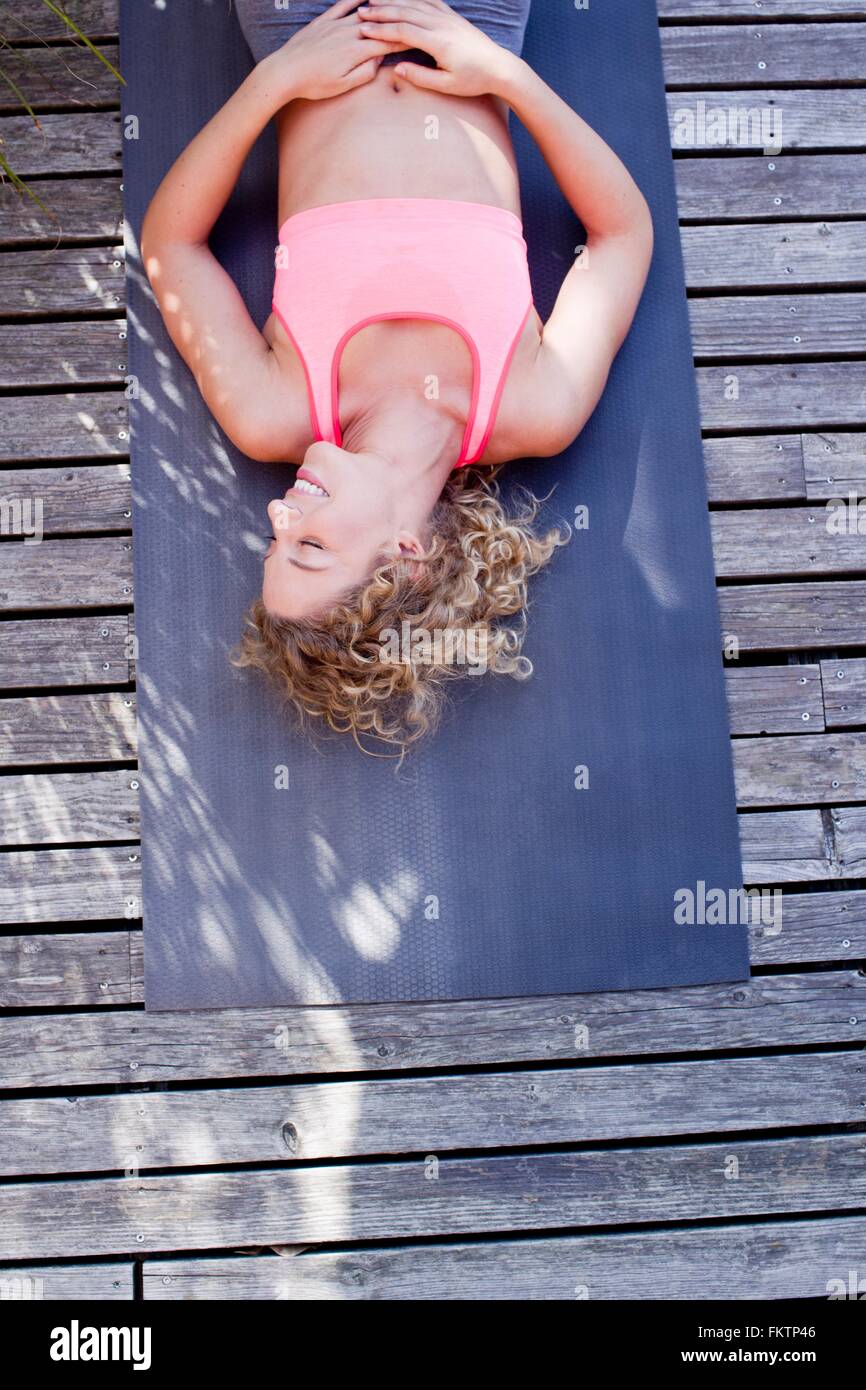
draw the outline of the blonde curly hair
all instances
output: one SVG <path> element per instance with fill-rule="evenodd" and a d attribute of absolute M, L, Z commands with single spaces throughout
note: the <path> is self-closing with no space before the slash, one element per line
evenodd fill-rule
<path fill-rule="evenodd" d="M 526 680 L 533 668 L 523 653 L 528 579 L 548 563 L 556 549 L 571 538 L 568 526 L 538 534 L 533 526 L 541 504 L 532 494 L 520 488 L 513 513 L 507 514 L 490 471 L 484 477 L 470 468 L 452 474 L 430 516 L 425 554 L 410 559 L 382 557 L 369 580 L 341 597 L 326 614 L 307 619 L 287 619 L 269 613 L 260 597 L 251 605 L 233 665 L 261 670 L 271 680 L 306 726 L 317 722 L 340 734 L 350 733 L 364 753 L 363 736 L 369 736 L 401 756 L 439 723 L 447 683 L 467 674 L 467 662 L 478 670 L 477 654 L 480 647 L 484 671 Z"/>

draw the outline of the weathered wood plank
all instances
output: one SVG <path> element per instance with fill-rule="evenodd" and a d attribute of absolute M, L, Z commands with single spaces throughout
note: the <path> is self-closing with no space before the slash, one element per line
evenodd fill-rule
<path fill-rule="evenodd" d="M 0 610 L 12 612 L 33 609 L 66 609 L 80 606 L 123 605 L 132 603 L 132 560 L 131 541 L 118 538 L 77 538 L 70 539 L 45 540 L 38 544 L 11 541 L 0 545 Z"/>
<path fill-rule="evenodd" d="M 39 39 L 70 39 L 69 30 L 60 17 L 37 0 L 16 0 L 14 11 L 4 18 L 4 31 L 10 40 L 29 43 Z M 99 37 L 116 36 L 118 31 L 118 0 L 70 0 L 65 7 L 68 14 L 91 39 Z"/>
<path fill-rule="evenodd" d="M 102 618 L 14 621 L 4 625 L 0 685 L 38 685 L 125 681 L 129 670 L 126 618 Z M 798 731 L 810 720 L 817 729 L 824 725 L 818 666 L 775 666 L 769 667 L 729 668 L 726 674 L 732 729 L 737 734 Z M 109 517 L 102 509 L 115 494 L 115 508 L 125 500 L 118 480 L 101 501 L 96 487 L 95 513 L 83 512 L 82 525 L 108 524 Z M 80 469 L 74 477 L 75 492 L 80 494 L 84 508 L 92 501 L 86 485 L 86 474 L 101 475 L 106 469 Z M 48 513 L 45 529 L 79 521 L 78 515 Z M 35 486 L 30 495 L 43 495 Z M 123 512 L 114 512 L 123 522 Z M 34 474 L 24 475 L 32 482 Z"/>
<path fill-rule="evenodd" d="M 866 281 L 866 229 L 858 222 L 821 222 L 817 223 L 797 223 L 684 226 L 681 231 L 687 286 L 694 290 L 765 288 L 784 289 L 788 287 L 826 285 L 838 286 Z"/>
<path fill-rule="evenodd" d="M 57 534 L 96 530 L 129 531 L 131 526 L 131 476 L 128 462 L 21 469 L 8 468 L 0 472 L 0 500 L 6 501 L 14 518 L 18 518 L 12 503 L 21 502 L 20 521 L 30 523 L 30 531 L 37 516 L 43 534 Z M 70 631 L 74 620 L 59 620 Z M 18 526 L 19 533 L 26 528 Z"/>
<path fill-rule="evenodd" d="M 681 217 L 703 222 L 792 217 L 863 217 L 866 213 L 866 157 L 861 154 L 800 154 L 774 160 L 745 156 L 729 160 L 696 157 L 677 160 L 676 173 Z M 862 282 L 863 240 L 855 224 L 821 221 L 814 226 L 781 221 L 767 227 L 750 227 L 738 227 L 688 227 L 683 231 L 689 281 L 696 288 L 756 285 L 841 284 L 845 281 Z M 117 178 L 82 178 L 68 179 L 36 179 L 32 186 L 53 218 L 29 198 L 0 187 L 0 243 L 55 242 L 59 236 L 68 240 L 118 239 L 122 226 L 120 182 Z M 689 245 L 699 247 L 689 255 Z"/>
<path fill-rule="evenodd" d="M 826 733 L 817 735 L 783 736 L 758 739 L 738 739 L 733 742 L 734 765 L 738 804 L 742 806 L 789 806 L 866 800 L 866 733 Z"/>
<path fill-rule="evenodd" d="M 711 85 L 729 88 L 745 85 L 773 86 L 778 83 L 818 83 L 861 82 L 866 66 L 866 33 L 858 23 L 838 23 L 828 27 L 816 41 L 815 29 L 807 24 L 684 26 L 661 29 L 666 84 L 686 87 Z"/>
<path fill-rule="evenodd" d="M 135 755 L 135 702 L 133 694 L 102 692 L 89 695 L 42 696 L 6 699 L 0 702 L 0 765 L 8 767 L 76 762 L 107 762 L 132 759 Z"/>
<path fill-rule="evenodd" d="M 679 91 L 667 94 L 673 147 L 715 150 L 727 144 L 717 121 L 713 124 L 712 111 L 743 112 L 743 128 L 726 120 L 732 146 L 742 139 L 763 149 L 768 142 L 760 133 L 780 134 L 784 150 L 804 148 L 862 148 L 866 143 L 866 111 L 854 94 L 843 90 L 814 89 L 777 91 L 748 88 L 743 90 Z M 117 107 L 121 88 L 109 70 L 84 48 L 40 47 L 8 51 L 4 70 L 25 92 L 34 110 L 68 107 L 71 111 Z M 0 93 L 0 114 L 19 114 L 21 107 L 11 90 Z M 118 66 L 118 46 L 110 42 L 99 46 L 109 61 Z M 683 44 L 683 31 L 677 30 L 666 36 L 666 48 L 675 49 Z M 778 115 L 766 115 L 773 107 Z M 675 53 L 670 60 L 679 63 Z"/>
<path fill-rule="evenodd" d="M 790 89 L 779 91 L 748 88 L 741 90 L 680 90 L 668 93 L 667 102 L 673 148 L 716 151 L 720 148 L 785 148 L 862 148 L 866 143 L 866 109 L 855 92 L 822 88 Z M 121 89 L 115 77 L 86 48 L 37 47 L 7 50 L 4 71 L 27 95 L 28 101 L 35 111 L 65 107 L 71 111 L 117 108 Z M 22 107 L 10 89 L 0 92 L 0 114 L 19 115 Z M 118 45 L 107 42 L 99 46 L 109 61 L 118 66 Z M 674 31 L 665 39 L 669 48 L 683 44 L 682 31 Z"/>
<path fill-rule="evenodd" d="M 33 524 L 38 518 L 42 533 L 51 535 L 86 530 L 129 531 L 131 524 L 131 486 L 129 465 L 125 463 L 38 469 L 11 469 L 0 471 L 0 506 L 6 504 L 8 514 L 27 524 L 29 533 L 33 534 Z M 17 500 L 21 504 L 19 512 L 15 512 L 14 504 Z"/>
<path fill-rule="evenodd" d="M 693 344 L 696 357 L 724 358 L 732 361 L 747 357 L 799 357 L 824 353 L 862 353 L 866 348 L 866 295 L 833 293 L 823 294 L 732 296 L 691 300 L 689 305 Z"/>
<path fill-rule="evenodd" d="M 697 368 L 697 375 L 703 428 L 724 430 L 776 429 L 780 427 L 833 428 L 862 423 L 866 409 L 866 372 L 860 362 L 805 362 L 793 364 L 749 365 L 738 364 Z"/>
<path fill-rule="evenodd" d="M 823 699 L 827 728 L 840 729 L 866 724 L 866 659 L 854 659 L 846 660 L 839 659 L 820 662 L 823 688 Z"/>
<path fill-rule="evenodd" d="M 123 259 L 121 247 L 54 247 L 6 252 L 0 259 L 0 311 L 6 317 L 25 318 L 32 315 L 105 311 L 120 314 L 125 296 Z"/>
<path fill-rule="evenodd" d="M 856 1051 L 797 1056 L 628 1065 L 253 1088 L 15 1100 L 0 1103 L 4 1137 L 0 1173 L 6 1177 L 285 1161 L 500 1148 L 519 1144 L 537 1146 L 799 1126 L 859 1124 L 864 1094 L 863 1056 Z"/>
<path fill-rule="evenodd" d="M 143 946 L 141 930 L 119 930 L 34 934 L 0 935 L 0 1007 L 38 1009 L 96 1006 L 110 1003 L 117 1006 L 143 1002 Z M 124 912 L 135 913 L 139 910 L 135 892 L 129 891 L 124 901 Z M 128 849 L 127 854 L 131 865 L 138 860 L 138 849 Z M 114 900 L 108 900 L 109 909 L 116 905 Z"/>
<path fill-rule="evenodd" d="M 739 361 L 742 357 L 799 358 L 824 352 L 853 354 L 866 352 L 866 295 L 849 294 L 706 298 L 689 301 L 695 357 Z M 8 390 L 69 385 L 85 388 L 123 384 L 126 376 L 126 323 L 121 318 L 84 321 L 76 320 L 33 324 L 17 322 L 0 326 L 0 387 Z M 786 378 L 779 423 L 789 423 L 791 411 L 803 388 Z M 837 390 L 844 390 L 847 378 L 839 375 Z"/>
<path fill-rule="evenodd" d="M 807 88 L 782 90 L 680 90 L 666 94 L 672 149 L 682 152 L 698 151 L 746 150 L 771 156 L 776 152 L 806 149 L 862 149 L 866 144 L 866 104 L 861 93 L 850 89 Z"/>
<path fill-rule="evenodd" d="M 866 156 L 859 154 L 782 156 L 769 159 L 763 157 L 709 158 L 692 157 L 677 159 L 675 167 L 680 217 L 702 222 L 801 217 L 825 218 L 830 216 L 861 217 L 866 213 Z"/>
<path fill-rule="evenodd" d="M 39 202 L 29 195 L 17 193 L 8 182 L 0 187 L 0 246 L 38 241 L 52 245 L 60 238 L 75 243 L 122 236 L 123 218 L 120 178 L 33 179 L 28 183 Z"/>
<path fill-rule="evenodd" d="M 785 289 L 794 286 L 862 284 L 866 279 L 866 231 L 860 222 L 831 222 L 684 226 L 682 231 L 687 283 L 692 289 L 763 288 Z M 39 312 L 86 310 L 97 300 L 102 308 L 123 310 L 125 291 L 115 247 L 78 249 L 74 247 L 10 253 L 0 264 L 0 277 L 7 276 L 6 313 L 33 312 L 31 296 L 36 295 Z M 48 222 L 36 205 L 0 186 L 0 241 L 51 240 L 86 241 L 117 236 L 121 229 L 121 197 L 118 180 L 107 178 L 34 181 L 32 185 L 59 220 Z M 35 278 L 35 272 L 44 256 L 51 256 L 51 274 Z M 28 257 L 34 268 L 34 278 L 28 285 Z"/>
<path fill-rule="evenodd" d="M 53 1266 L 40 1265 L 27 1267 L 7 1266 L 0 1271 L 0 1300 L 28 1301 L 32 1299 L 58 1301 L 83 1301 L 134 1300 L 134 1268 L 132 1264 L 116 1262 L 109 1264 L 73 1264 Z"/>
<path fill-rule="evenodd" d="M 839 807 L 832 812 L 832 819 L 836 851 L 840 874 L 849 877 L 860 877 L 866 874 L 866 812 L 860 807 Z"/>
<path fill-rule="evenodd" d="M 83 606 L 125 605 L 132 602 L 131 542 L 123 537 L 48 539 L 39 544 L 11 542 L 0 546 L 0 610 L 24 612 L 31 609 L 58 611 Z M 866 534 L 829 535 L 824 510 L 787 510 L 716 512 L 711 516 L 718 577 L 759 578 L 765 575 L 845 574 L 864 568 Z M 849 633 L 848 644 L 858 639 Z"/>
<path fill-rule="evenodd" d="M 116 933 L 101 932 L 88 944 L 81 937 L 58 934 L 35 937 L 0 936 L 0 1006 L 7 1008 L 46 1008 L 61 996 L 66 1006 L 100 1003 L 127 1004 L 131 999 L 129 932 L 120 931 Z M 0 876 L 0 901 L 7 902 L 6 885 Z M 83 891 L 89 893 L 92 887 L 88 883 Z"/>
<path fill-rule="evenodd" d="M 806 24 L 678 26 L 661 29 L 666 83 L 683 87 L 704 84 L 734 88 L 741 83 L 764 86 L 799 82 L 824 83 L 859 81 L 866 66 L 866 40 L 856 23 L 834 23 L 820 43 L 815 41 L 814 31 Z M 63 74 L 57 59 L 53 64 L 36 48 L 28 66 L 14 54 L 12 77 L 19 71 L 28 84 L 28 97 L 34 105 L 56 102 L 59 90 L 62 100 L 72 100 L 80 91 L 82 99 L 91 83 L 102 100 L 116 98 L 117 88 L 109 73 L 100 74 L 97 59 L 82 49 L 61 49 L 71 72 Z M 107 57 L 117 65 L 117 47 L 110 39 L 112 30 L 103 31 L 107 16 L 97 15 L 94 36 L 109 40 L 102 45 Z M 730 17 L 715 10 L 707 17 Z M 25 28 L 20 37 L 34 38 Z"/>
<path fill-rule="evenodd" d="M 41 116 L 38 128 L 28 115 L 3 117 L 4 153 L 19 176 L 25 178 L 59 174 L 99 174 L 120 173 L 122 166 L 122 136 L 119 112 L 51 113 Z"/>
<path fill-rule="evenodd" d="M 806 500 L 806 485 L 803 458 L 803 437 L 799 435 L 760 435 L 707 438 L 703 445 L 709 497 L 711 502 L 726 502 L 780 500 Z"/>
<path fill-rule="evenodd" d="M 766 734 L 802 731 L 807 727 L 811 733 L 824 728 L 824 715 L 820 668 L 816 665 L 790 665 L 785 666 L 730 668 L 726 669 L 726 686 L 731 727 L 733 734 Z"/>
<path fill-rule="evenodd" d="M 0 766 L 43 765 L 73 762 L 129 760 L 135 756 L 134 696 L 122 692 L 79 696 L 38 696 L 4 700 L 0 706 Z M 815 668 L 793 667 L 728 669 L 734 732 L 743 733 L 798 727 L 821 719 Z M 827 756 L 833 766 L 838 739 L 815 744 L 815 757 Z M 737 739 L 734 752 L 745 747 L 745 741 Z M 830 801 L 849 799 L 837 793 Z M 797 762 L 791 772 L 800 777 Z M 802 719 L 803 713 L 810 714 L 810 722 Z M 817 798 L 802 796 L 804 802 Z M 119 820 L 114 829 L 121 832 Z"/>
<path fill-rule="evenodd" d="M 105 882 L 106 863 L 95 849 L 25 851 L 0 857 L 0 922 L 76 921 L 114 919 L 120 916 L 117 900 Z M 794 743 L 794 739 L 738 740 L 733 744 L 740 805 L 796 805 L 806 800 L 831 802 L 850 792 L 850 799 L 864 799 L 866 749 L 857 744 L 844 783 L 837 774 L 848 750 L 838 747 L 840 740 L 857 740 L 857 734 L 825 738 L 826 749 L 813 738 L 805 750 L 775 746 Z M 122 902 L 130 917 L 139 916 L 140 887 L 136 878 L 138 854 L 129 850 L 129 870 L 119 849 L 110 862 L 121 862 L 124 870 L 123 886 L 136 902 Z M 25 877 L 30 885 L 23 903 L 19 885 Z M 128 773 L 130 791 L 136 791 L 137 777 Z M 99 877 L 94 892 L 90 891 L 90 874 Z M 809 781 L 817 769 L 824 781 Z M 746 882 L 754 881 L 746 870 Z"/>
<path fill-rule="evenodd" d="M 271 1301 L 440 1300 L 568 1301 L 580 1296 L 598 1300 L 769 1300 L 825 1297 L 847 1281 L 847 1270 L 859 1267 L 866 1238 L 866 1218 L 852 1217 L 633 1233 L 360 1250 L 344 1253 L 308 1251 L 293 1259 L 272 1255 L 144 1261 L 143 1300 Z"/>
<path fill-rule="evenodd" d="M 824 583 L 720 586 L 719 597 L 723 634 L 738 641 L 741 651 L 770 651 L 818 648 L 841 648 L 863 644 L 863 614 L 866 609 L 866 581 L 837 582 L 829 581 Z"/>
<path fill-rule="evenodd" d="M 758 19 L 780 18 L 787 19 L 836 18 L 852 20 L 866 18 L 866 6 L 859 0 L 656 0 L 660 19 L 668 21 Z M 117 3 L 116 0 L 102 0 L 107 4 Z M 27 0 L 28 7 L 34 0 Z"/>
<path fill-rule="evenodd" d="M 0 785 L 0 806 L 3 810 L 5 844 L 61 841 L 130 839 L 137 833 L 138 793 L 129 784 L 137 779 L 121 769 L 102 773 L 63 773 L 44 775 L 7 776 Z M 746 883 L 752 884 L 785 883 L 834 877 L 833 867 L 828 861 L 822 822 L 818 810 L 740 814 L 739 822 Z M 98 720 L 106 718 L 102 710 L 85 709 L 87 750 L 105 749 Z M 133 756 L 135 730 L 130 717 L 123 739 L 109 745 L 118 755 Z M 42 706 L 32 716 L 37 738 L 51 717 Z M 49 747 L 50 761 L 62 761 L 56 735 Z M 28 749 L 22 747 L 11 761 L 26 762 Z M 80 741 L 73 745 L 72 751 L 82 748 Z"/>
<path fill-rule="evenodd" d="M 849 490 L 858 484 L 852 473 L 859 460 L 860 440 L 866 436 L 762 435 L 707 438 L 703 443 L 710 501 L 730 502 L 778 500 L 807 501 L 807 486 L 812 499 L 847 497 Z M 96 530 L 129 530 L 131 513 L 131 489 L 128 463 L 80 466 L 64 468 L 10 468 L 0 472 L 0 499 L 6 499 L 11 510 L 15 499 L 31 499 L 31 506 L 41 499 L 44 531 L 54 534 Z M 827 478 L 828 462 L 820 462 L 825 475 L 806 481 L 803 464 L 804 449 L 821 450 L 825 439 L 831 437 L 839 455 L 845 448 L 851 461 L 843 466 L 851 476 L 846 479 Z M 861 484 L 866 487 L 866 457 Z"/>
<path fill-rule="evenodd" d="M 816 808 L 803 810 L 739 813 L 738 821 L 745 884 L 753 885 L 780 884 L 827 880 L 837 876 L 828 851 L 821 814 Z"/>
<path fill-rule="evenodd" d="M 98 530 L 129 530 L 131 515 L 131 491 L 129 463 L 0 470 L 0 503 L 7 506 L 7 534 L 15 532 L 14 522 L 18 516 L 18 528 L 37 517 L 36 504 L 41 504 L 42 528 L 45 533 L 56 534 Z M 710 498 L 714 502 L 778 500 L 807 500 L 802 458 L 804 437 L 797 435 L 770 436 L 707 438 L 704 448 Z M 21 504 L 20 516 L 15 512 L 15 501 Z"/>
<path fill-rule="evenodd" d="M 760 0 L 759 7 L 754 0 L 658 0 L 659 15 L 664 20 L 690 21 L 712 19 L 799 18 L 830 18 L 852 19 L 866 17 L 866 7 L 857 0 Z M 9 39 L 31 42 L 36 38 L 60 39 L 68 37 L 68 31 L 60 19 L 37 0 L 17 0 L 14 13 L 5 22 Z M 112 37 L 118 33 L 118 0 L 69 0 L 67 10 L 89 37 Z"/>
<path fill-rule="evenodd" d="M 120 104 L 121 84 L 105 65 L 84 44 L 75 47 L 59 46 L 41 46 L 7 49 L 4 55 L 4 72 L 26 94 L 29 105 L 37 112 L 47 107 L 100 108 Z M 0 102 L 0 114 L 19 113 L 22 107 L 10 89 L 4 87 Z M 98 47 L 115 68 L 119 67 L 118 43 L 104 43 Z"/>
<path fill-rule="evenodd" d="M 0 778 L 0 835 L 4 846 L 123 840 L 135 839 L 139 832 L 139 804 L 137 792 L 130 787 L 130 773 L 116 769 L 97 772 L 13 775 Z"/>
<path fill-rule="evenodd" d="M 168 1014 L 123 1010 L 64 1015 L 62 1030 L 50 1014 L 14 1015 L 0 1019 L 0 1083 L 7 1088 L 95 1085 L 389 1071 L 643 1055 L 856 1043 L 866 1041 L 866 978 L 855 969 L 756 976 L 742 983 L 663 990 L 524 999 L 450 1003 L 269 1010 L 241 1009 Z"/>
<path fill-rule="evenodd" d="M 720 586 L 719 593 L 722 632 L 727 643 L 736 642 L 742 652 L 772 652 L 824 648 L 841 649 L 862 644 L 863 613 L 866 608 L 866 581 L 827 581 L 817 583 Z M 27 629 L 33 628 L 33 622 L 3 624 L 6 638 L 0 670 L 12 668 L 13 678 L 8 684 L 79 684 L 78 672 L 83 670 L 81 681 L 104 678 L 98 674 L 101 654 L 94 635 L 91 653 L 74 651 L 75 635 L 65 638 L 62 625 L 78 620 L 68 619 L 41 620 L 54 623 L 44 641 L 48 659 L 31 650 Z M 126 620 L 109 614 L 93 621 L 109 629 L 111 643 L 121 644 L 122 636 L 112 625 Z M 103 676 L 112 682 L 127 679 L 126 673 L 116 676 L 113 669 Z M 86 675 L 91 661 L 97 666 L 97 676 Z M 118 660 L 119 645 L 115 647 L 106 660 Z"/>
<path fill-rule="evenodd" d="M 828 528 L 829 515 L 825 508 L 819 505 L 808 508 L 720 511 L 711 513 L 711 523 L 716 570 L 718 578 L 759 578 L 770 575 L 793 577 L 808 574 L 829 574 L 850 573 L 866 569 L 866 524 L 862 534 L 837 534 Z"/>
<path fill-rule="evenodd" d="M 862 148 L 866 142 L 866 111 L 854 94 L 843 90 L 814 89 L 774 91 L 749 88 L 743 90 L 679 91 L 667 94 L 673 147 L 712 150 L 728 146 L 717 118 L 713 123 L 713 112 L 721 108 L 726 114 L 725 131 L 730 127 L 730 143 L 735 149 L 742 140 L 763 150 L 769 142 L 761 134 L 780 135 L 784 150 L 804 148 Z M 67 107 L 71 111 L 117 107 L 121 90 L 114 76 L 88 50 L 59 47 L 12 49 L 8 51 L 4 70 L 25 92 L 34 110 Z M 11 90 L 0 93 L 0 113 L 18 115 L 22 109 Z M 109 61 L 118 66 L 118 46 L 110 42 L 99 46 Z M 666 40 L 670 48 L 682 44 L 682 31 L 674 31 Z M 741 127 L 728 112 L 743 113 Z"/>
<path fill-rule="evenodd" d="M 805 436 L 803 442 L 807 497 L 816 499 L 847 498 L 852 491 L 863 495 L 866 491 L 866 434 L 825 433 Z M 856 521 L 866 529 L 866 520 L 861 521 L 859 514 Z"/>
<path fill-rule="evenodd" d="M 439 1160 L 436 1181 L 429 1181 L 424 1160 L 256 1171 L 6 1184 L 0 1188 L 0 1255 L 8 1259 L 110 1254 L 131 1249 L 146 1250 L 419 1237 L 476 1232 L 689 1220 L 856 1208 L 866 1203 L 866 1171 L 862 1159 L 862 1135 L 841 1135 L 737 1143 L 735 1147 L 748 1181 L 719 1181 L 720 1149 L 715 1143 L 652 1147 Z"/>
<path fill-rule="evenodd" d="M 45 1008 L 104 1004 L 109 988 L 113 1003 L 138 1003 L 144 999 L 142 933 L 138 931 L 123 932 L 8 936 L 3 938 L 6 955 L 0 987 L 0 996 L 7 1006 Z M 866 893 L 837 891 L 768 897 L 749 908 L 752 961 L 756 964 L 773 965 L 861 960 L 866 952 Z M 111 969 L 115 970 L 110 980 L 105 973 Z M 126 948 L 120 938 L 127 937 Z"/>
<path fill-rule="evenodd" d="M 866 493 L 866 433 L 829 433 L 715 437 L 703 441 L 710 500 L 720 502 L 776 500 L 850 501 L 850 492 Z M 855 513 L 854 518 L 860 525 L 860 516 Z M 866 517 L 861 528 L 866 530 Z"/>
<path fill-rule="evenodd" d="M 859 154 L 833 154 L 761 156 L 739 155 L 734 158 L 691 156 L 678 159 L 676 166 L 680 216 L 704 222 L 771 218 L 849 216 L 866 216 L 866 156 Z M 119 116 L 112 112 L 48 114 L 42 118 L 42 131 L 36 131 L 28 117 L 4 117 L 4 132 L 18 172 L 44 179 L 57 174 L 120 174 L 121 162 Z"/>
<path fill-rule="evenodd" d="M 127 403 L 121 391 L 104 391 L 61 394 L 12 396 L 0 398 L 0 462 L 24 460 L 73 460 L 101 456 L 117 456 L 128 454 Z"/>
<path fill-rule="evenodd" d="M 0 387 L 11 390 L 40 386 L 67 386 L 96 387 L 123 383 L 126 372 L 126 323 L 121 318 L 89 321 L 74 320 L 49 323 L 0 325 Z"/>
<path fill-rule="evenodd" d="M 46 921 L 100 920 L 119 918 L 135 919 L 141 915 L 139 851 L 122 847 L 106 847 L 65 850 L 11 851 L 0 856 L 0 924 Z M 125 934 L 117 938 L 127 963 L 123 979 L 128 998 L 129 983 L 128 954 Z"/>
<path fill-rule="evenodd" d="M 866 952 L 866 891 L 837 891 L 785 894 L 772 905 L 768 900 L 762 909 L 769 920 L 771 905 L 778 914 L 770 928 L 753 924 L 750 929 L 751 958 L 754 965 L 772 965 L 830 961 L 860 961 Z M 781 931 L 775 930 L 780 921 Z"/>
<path fill-rule="evenodd" d="M 0 688 L 122 683 L 131 680 L 128 638 L 129 619 L 125 614 L 63 618 L 9 620 L 3 624 L 0 643 Z"/>

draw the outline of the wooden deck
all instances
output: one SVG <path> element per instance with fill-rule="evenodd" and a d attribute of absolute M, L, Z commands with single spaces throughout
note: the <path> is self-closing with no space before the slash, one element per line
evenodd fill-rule
<path fill-rule="evenodd" d="M 667 991 L 462 1004 L 145 1016 L 142 995 L 130 520 L 118 92 L 96 61 L 63 43 L 57 21 L 35 0 L 20 0 L 4 27 L 19 46 L 2 63 L 42 113 L 39 131 L 3 97 L 2 148 L 61 220 L 59 233 L 34 204 L 4 190 L 0 204 L 0 363 L 3 532 L 0 542 L 0 923 L 0 1293 L 26 1274 L 46 1298 L 430 1298 L 825 1297 L 828 1280 L 866 1271 L 866 976 L 866 514 L 838 535 L 827 530 L 827 500 L 866 492 L 866 4 L 848 0 L 660 0 L 672 127 L 683 109 L 772 105 L 783 112 L 783 153 L 697 144 L 677 149 L 677 170 L 724 632 L 739 645 L 727 668 L 746 881 L 785 889 L 783 931 L 754 930 L 751 983 Z M 67 0 L 83 29 L 116 51 L 116 0 Z M 14 502 L 42 504 L 45 542 L 22 545 Z"/>

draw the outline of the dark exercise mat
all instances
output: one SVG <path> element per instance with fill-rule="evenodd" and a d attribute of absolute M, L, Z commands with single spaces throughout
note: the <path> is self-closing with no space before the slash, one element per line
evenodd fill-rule
<path fill-rule="evenodd" d="M 393 763 L 364 757 L 347 738 L 312 747 L 293 731 L 261 676 L 228 665 L 246 607 L 259 584 L 266 501 L 289 485 L 291 470 L 249 461 L 226 442 L 165 334 L 135 250 L 143 212 L 168 165 L 241 81 L 251 61 L 227 0 L 172 0 L 164 7 L 123 0 L 121 16 L 125 114 L 124 173 L 129 245 L 130 368 L 140 392 L 131 400 L 147 1008 L 158 1009 L 512 996 L 681 985 L 746 978 L 747 932 L 741 925 L 679 925 L 673 918 L 678 889 L 735 889 L 742 883 L 709 525 L 656 14 L 653 0 L 607 0 L 582 12 L 565 0 L 535 0 L 524 56 L 620 152 L 653 206 L 657 247 L 647 292 L 600 406 L 579 440 L 560 459 L 515 465 L 509 474 L 545 496 L 551 521 L 587 506 L 590 522 L 536 582 L 526 650 L 537 670 L 528 684 L 493 677 L 463 683 L 441 731 L 396 772 Z M 269 313 L 277 216 L 274 136 L 262 137 L 211 242 L 260 325 Z M 517 131 L 527 237 L 538 310 L 546 317 L 581 236 L 578 225 L 530 140 Z"/>

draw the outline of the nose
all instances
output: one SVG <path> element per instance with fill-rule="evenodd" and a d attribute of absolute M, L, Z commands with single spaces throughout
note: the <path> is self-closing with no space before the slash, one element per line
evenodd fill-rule
<path fill-rule="evenodd" d="M 275 499 L 268 504 L 267 510 L 268 516 L 275 530 L 286 530 L 298 520 L 302 514 L 298 507 L 281 499 Z"/>

